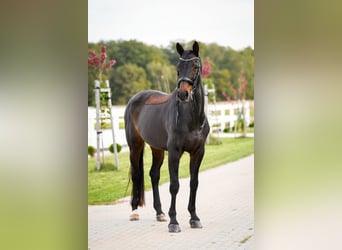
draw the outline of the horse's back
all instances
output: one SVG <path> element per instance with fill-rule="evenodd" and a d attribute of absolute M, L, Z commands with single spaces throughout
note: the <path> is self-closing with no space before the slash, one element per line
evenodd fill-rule
<path fill-rule="evenodd" d="M 155 105 L 162 104 L 167 102 L 171 99 L 172 95 L 172 93 L 168 94 L 161 92 L 157 92 L 150 95 L 149 96 L 145 101 L 145 104 L 151 105 Z"/>
<path fill-rule="evenodd" d="M 127 133 L 130 128 L 136 124 L 136 121 L 142 107 L 143 107 L 145 99 L 150 95 L 154 93 L 156 91 L 149 90 L 145 90 L 147 91 L 143 91 L 139 92 L 130 98 L 128 102 L 125 111 L 124 118 L 125 124 L 126 136 L 127 138 Z"/>

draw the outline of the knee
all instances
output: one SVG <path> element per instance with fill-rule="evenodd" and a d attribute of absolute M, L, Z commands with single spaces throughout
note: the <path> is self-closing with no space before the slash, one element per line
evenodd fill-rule
<path fill-rule="evenodd" d="M 154 181 L 158 182 L 160 178 L 160 173 L 158 173 L 155 171 L 154 171 L 151 169 L 149 173 L 150 177 L 152 182 L 156 182 Z"/>
<path fill-rule="evenodd" d="M 170 184 L 170 193 L 173 194 L 177 194 L 179 190 L 179 182 L 178 180 L 176 181 L 172 181 Z"/>

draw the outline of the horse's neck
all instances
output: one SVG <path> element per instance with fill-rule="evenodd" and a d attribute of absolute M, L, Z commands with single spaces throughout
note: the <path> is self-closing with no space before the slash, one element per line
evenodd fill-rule
<path fill-rule="evenodd" d="M 186 123 L 188 128 L 192 130 L 195 129 L 201 129 L 203 125 L 205 120 L 204 105 L 204 92 L 203 88 L 201 84 L 199 84 L 193 95 L 193 100 L 189 102 L 189 106 L 185 107 L 184 108 L 180 113 L 183 117 L 178 117 L 183 121 L 179 121 L 182 123 Z"/>
<path fill-rule="evenodd" d="M 194 115 L 198 118 L 198 122 L 200 126 L 202 126 L 204 122 L 205 118 L 204 107 L 204 103 L 205 103 L 204 99 L 205 93 L 204 95 L 204 90 L 201 83 L 200 83 L 197 88 L 197 90 L 194 94 Z"/>

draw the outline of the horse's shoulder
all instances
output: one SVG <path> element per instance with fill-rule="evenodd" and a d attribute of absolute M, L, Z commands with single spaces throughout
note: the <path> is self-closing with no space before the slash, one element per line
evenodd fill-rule
<path fill-rule="evenodd" d="M 167 102 L 172 96 L 172 93 L 168 94 L 160 92 L 154 92 L 147 96 L 147 98 L 145 100 L 145 104 L 153 105 L 160 104 Z"/>

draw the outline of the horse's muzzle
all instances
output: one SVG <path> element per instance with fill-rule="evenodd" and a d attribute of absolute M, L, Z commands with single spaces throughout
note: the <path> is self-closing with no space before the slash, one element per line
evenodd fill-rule
<path fill-rule="evenodd" d="M 189 93 L 186 91 L 182 92 L 178 92 L 178 99 L 183 102 L 188 102 L 189 100 Z"/>
<path fill-rule="evenodd" d="M 177 91 L 177 95 L 179 100 L 183 102 L 187 102 L 189 101 L 191 97 L 192 85 L 190 84 L 186 81 L 182 81 L 181 83 L 180 81 Z"/>

